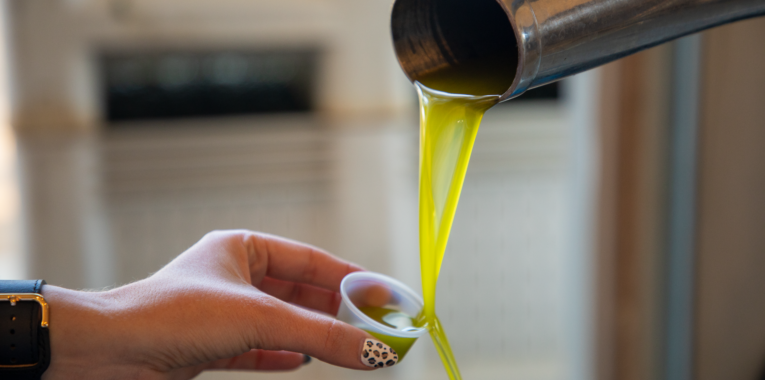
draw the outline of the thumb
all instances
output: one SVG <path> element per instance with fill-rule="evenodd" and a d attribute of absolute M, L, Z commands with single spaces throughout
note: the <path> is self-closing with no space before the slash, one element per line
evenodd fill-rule
<path fill-rule="evenodd" d="M 282 306 L 268 316 L 269 334 L 261 335 L 260 340 L 265 349 L 290 351 L 303 353 L 331 364 L 353 369 L 383 368 L 395 365 L 398 361 L 398 354 L 384 343 L 376 339 L 362 330 L 335 319 L 306 310 L 283 302 Z"/>

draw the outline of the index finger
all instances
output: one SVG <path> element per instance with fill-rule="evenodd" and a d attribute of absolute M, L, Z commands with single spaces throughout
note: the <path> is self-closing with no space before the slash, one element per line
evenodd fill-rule
<path fill-rule="evenodd" d="M 288 239 L 267 234 L 257 233 L 252 233 L 247 236 L 245 243 L 248 248 L 250 255 L 265 255 L 267 259 L 266 276 L 281 280 L 310 284 L 316 286 L 337 292 L 344 277 L 350 273 L 365 270 L 360 266 L 338 258 L 318 248 Z M 260 260 L 253 260 L 250 262 L 257 262 Z"/>

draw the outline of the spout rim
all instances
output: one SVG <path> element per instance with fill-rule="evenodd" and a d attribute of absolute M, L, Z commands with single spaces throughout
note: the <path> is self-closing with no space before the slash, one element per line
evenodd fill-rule
<path fill-rule="evenodd" d="M 536 16 L 529 0 L 497 0 L 507 15 L 511 24 L 516 40 L 518 52 L 517 66 L 515 76 L 509 89 L 500 97 L 500 101 L 508 100 L 520 96 L 529 89 L 539 70 L 541 63 L 541 53 L 542 49 L 538 23 Z"/>
<path fill-rule="evenodd" d="M 512 31 L 507 30 L 500 34 L 505 35 L 511 33 L 515 41 L 516 57 L 514 67 L 507 70 L 515 69 L 515 74 L 509 87 L 498 95 L 501 102 L 519 96 L 532 86 L 534 81 L 541 66 L 541 37 L 537 19 L 531 4 L 535 0 L 492 0 L 495 4 L 499 5 L 506 18 Z M 418 80 L 417 69 L 413 66 L 413 62 L 410 58 L 413 49 L 428 50 L 431 39 L 425 39 L 425 44 L 404 44 L 405 38 L 397 34 L 397 31 L 407 29 L 401 26 L 405 14 L 401 8 L 410 3 L 399 0 L 394 0 L 391 5 L 390 12 L 390 27 L 394 54 L 398 63 L 408 80 L 412 83 Z M 419 54 L 424 59 L 428 59 L 428 54 Z"/>

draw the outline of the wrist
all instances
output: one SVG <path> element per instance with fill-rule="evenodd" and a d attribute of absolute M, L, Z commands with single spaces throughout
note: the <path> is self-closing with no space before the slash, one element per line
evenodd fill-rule
<path fill-rule="evenodd" d="M 43 375 L 42 380 L 51 380 L 75 378 L 97 378 L 92 375 L 101 368 L 113 364 L 114 354 L 114 340 L 110 340 L 110 331 L 107 316 L 111 304 L 104 293 L 95 292 L 75 291 L 45 284 L 40 291 L 50 307 L 50 337 L 51 359 L 49 368 Z"/>

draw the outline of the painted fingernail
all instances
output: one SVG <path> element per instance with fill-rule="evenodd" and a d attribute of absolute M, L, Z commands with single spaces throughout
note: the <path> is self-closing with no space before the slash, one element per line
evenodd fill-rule
<path fill-rule="evenodd" d="M 309 364 L 312 361 L 312 357 L 309 356 L 304 354 L 304 359 L 302 364 L 305 365 Z"/>
<path fill-rule="evenodd" d="M 364 343 L 361 360 L 367 367 L 378 368 L 390 367 L 394 365 L 398 362 L 398 354 L 389 346 L 377 340 L 371 339 L 367 339 Z"/>

